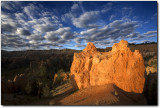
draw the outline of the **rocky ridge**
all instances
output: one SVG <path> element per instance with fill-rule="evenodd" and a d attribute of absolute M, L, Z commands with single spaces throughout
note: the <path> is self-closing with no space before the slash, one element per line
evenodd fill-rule
<path fill-rule="evenodd" d="M 144 76 L 145 68 L 144 61 L 142 56 L 138 50 L 136 50 L 133 52 L 127 47 L 128 43 L 127 41 L 123 40 L 122 39 L 119 43 L 115 43 L 112 47 L 112 50 L 108 52 L 101 52 L 97 51 L 97 50 L 93 43 L 89 42 L 86 47 L 83 51 L 78 53 L 74 53 L 73 62 L 72 61 L 71 71 L 70 75 L 74 86 L 77 85 L 78 89 L 86 88 L 90 86 L 103 85 L 112 83 L 114 84 L 125 91 L 128 92 L 142 93 L 143 91 L 145 80 Z"/>

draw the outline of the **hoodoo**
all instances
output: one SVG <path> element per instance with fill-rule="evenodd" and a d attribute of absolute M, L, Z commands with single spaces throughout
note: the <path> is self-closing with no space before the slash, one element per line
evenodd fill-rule
<path fill-rule="evenodd" d="M 71 68 L 71 73 L 70 75 L 75 77 L 71 77 L 72 79 L 79 89 L 83 88 L 87 88 L 89 86 L 103 85 L 111 83 L 115 84 L 117 86 L 125 91 L 129 92 L 142 93 L 143 91 L 145 81 L 144 74 L 145 70 L 144 61 L 142 55 L 138 52 L 140 51 L 136 50 L 133 52 L 127 47 L 128 43 L 127 41 L 123 40 L 122 39 L 119 43 L 115 43 L 112 47 L 112 50 L 108 52 L 101 52 L 97 51 L 97 50 L 93 43 L 89 42 L 86 47 L 82 52 L 78 53 L 74 53 L 74 57 Z"/>

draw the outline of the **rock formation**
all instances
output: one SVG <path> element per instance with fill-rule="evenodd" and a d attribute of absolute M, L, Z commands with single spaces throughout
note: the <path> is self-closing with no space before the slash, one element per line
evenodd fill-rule
<path fill-rule="evenodd" d="M 25 91 L 25 88 L 27 83 L 27 79 L 25 74 L 19 74 L 15 76 L 13 80 L 12 82 L 12 80 L 8 80 L 7 82 L 7 80 L 3 78 L 1 81 L 1 82 L 2 87 L 1 85 L 2 90 L 1 88 L 3 94 L 4 93 L 14 93 L 22 91 Z"/>
<path fill-rule="evenodd" d="M 140 54 L 138 50 L 136 50 L 133 52 L 127 47 L 128 43 L 127 41 L 123 40 L 122 39 L 119 43 L 115 43 L 112 47 L 112 50 L 108 52 L 98 52 L 96 48 L 93 43 L 89 42 L 86 47 L 82 52 L 78 53 L 74 53 L 74 56 L 71 68 L 71 78 L 73 78 L 77 85 L 79 89 L 83 88 L 87 88 L 88 86 L 103 85 L 111 83 L 115 84 L 117 86 L 125 91 L 129 92 L 142 93 L 143 91 L 145 79 L 144 76 L 145 69 L 144 62 L 142 55 Z"/>
<path fill-rule="evenodd" d="M 13 93 L 14 91 L 14 87 L 13 82 L 9 81 L 5 80 L 7 79 L 2 78 L 1 81 L 1 93 Z"/>
<path fill-rule="evenodd" d="M 14 88 L 15 88 L 15 92 L 24 91 L 25 91 L 25 88 L 27 84 L 27 76 L 24 74 L 19 74 L 15 76 L 13 80 Z"/>

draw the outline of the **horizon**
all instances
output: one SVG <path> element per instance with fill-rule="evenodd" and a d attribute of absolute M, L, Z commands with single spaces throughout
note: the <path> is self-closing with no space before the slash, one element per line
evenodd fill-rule
<path fill-rule="evenodd" d="M 102 48 L 111 47 L 114 43 L 118 43 L 121 39 L 126 40 L 130 43 L 134 43 L 136 44 L 148 42 L 157 42 L 157 1 L 94 1 L 60 1 L 1 1 L 1 50 L 12 51 L 37 50 L 44 50 L 61 49 L 59 50 L 67 49 L 80 50 L 84 49 L 88 42 L 93 42 L 97 48 Z"/>
<path fill-rule="evenodd" d="M 63 49 L 36 49 L 22 50 L 11 50 L 9 51 L 1 49 L 1 51 L 13 52 L 26 51 L 43 51 L 56 50 L 72 50 L 81 51 L 84 49 L 71 49 L 65 48 Z M 141 43 L 136 43 L 138 44 L 132 43 L 128 43 L 128 45 L 138 45 L 151 44 L 157 44 L 157 42 L 145 42 Z M 112 48 L 112 46 L 103 48 L 98 48 L 95 46 L 97 49 L 101 49 Z M 84 47 L 85 48 L 87 45 Z"/>

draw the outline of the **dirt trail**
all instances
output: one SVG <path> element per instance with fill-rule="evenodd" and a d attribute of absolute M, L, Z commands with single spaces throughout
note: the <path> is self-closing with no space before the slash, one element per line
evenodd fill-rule
<path fill-rule="evenodd" d="M 136 93 L 126 92 L 112 84 L 105 85 L 101 86 L 96 86 L 90 87 L 83 89 L 77 90 L 75 91 L 72 87 L 69 81 L 66 83 L 61 85 L 56 88 L 52 94 L 53 96 L 49 98 L 37 98 L 39 97 L 17 95 L 16 98 L 8 98 L 14 96 L 10 95 L 4 97 L 2 95 L 3 100 L 5 100 L 5 104 L 2 100 L 3 106 L 4 104 L 9 105 L 18 105 L 16 104 L 23 105 L 147 105 L 145 98 L 143 95 L 144 94 Z M 27 102 L 27 100 L 33 100 L 32 102 L 30 101 Z M 6 97 L 6 99 L 4 98 Z M 20 98 L 22 99 L 19 99 Z M 17 100 L 18 99 L 20 100 Z"/>
<path fill-rule="evenodd" d="M 109 85 L 99 86 L 90 87 L 88 88 L 79 90 L 73 93 L 72 94 L 73 90 L 72 88 L 61 94 L 56 96 L 54 99 L 49 102 L 51 106 L 52 105 L 145 105 L 147 104 L 145 99 L 143 95 L 138 93 L 132 93 L 126 92 L 120 89 L 114 85 L 112 84 L 107 84 Z"/>

